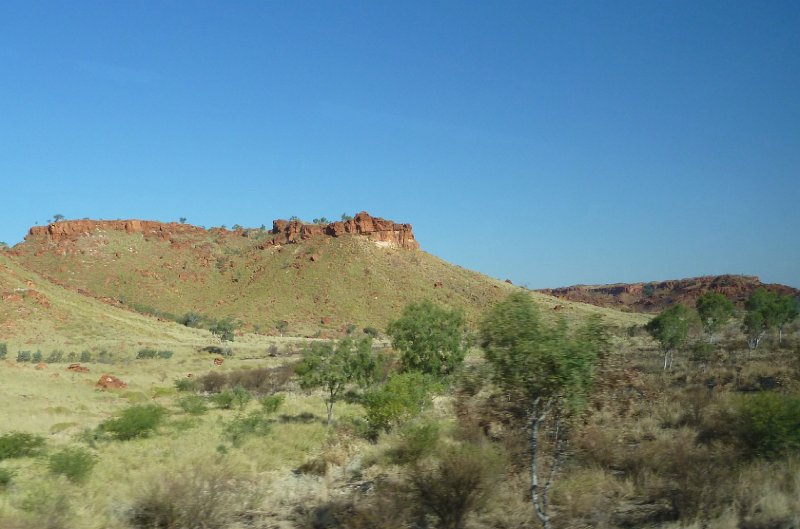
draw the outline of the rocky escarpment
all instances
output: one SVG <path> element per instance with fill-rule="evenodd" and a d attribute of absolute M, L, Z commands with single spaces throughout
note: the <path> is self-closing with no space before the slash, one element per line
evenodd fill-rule
<path fill-rule="evenodd" d="M 273 233 L 276 237 L 267 244 L 282 244 L 295 243 L 315 237 L 324 236 L 338 237 L 346 235 L 359 235 L 379 244 L 388 246 L 414 250 L 418 249 L 419 245 L 415 239 L 410 224 L 402 224 L 372 216 L 365 212 L 359 212 L 352 220 L 333 222 L 326 225 L 318 224 L 306 224 L 299 221 L 277 220 L 273 221 Z"/>
<path fill-rule="evenodd" d="M 175 233 L 195 233 L 204 232 L 203 228 L 188 224 L 174 223 L 165 223 L 154 221 L 130 220 L 66 220 L 57 222 L 44 226 L 33 226 L 29 231 L 26 240 L 38 237 L 45 237 L 55 242 L 67 240 L 75 240 L 80 237 L 87 236 L 104 231 L 122 231 L 128 233 L 141 233 L 145 235 L 167 240 Z"/>
<path fill-rule="evenodd" d="M 347 235 L 361 236 L 380 245 L 413 250 L 419 249 L 419 245 L 414 237 L 411 225 L 397 223 L 377 217 L 372 217 L 366 212 L 360 212 L 353 219 L 325 224 L 308 224 L 298 220 L 273 220 L 272 239 L 263 243 L 262 247 L 296 243 L 309 239 L 322 236 L 339 237 Z M 143 234 L 147 238 L 151 238 L 178 243 L 173 239 L 173 235 L 200 234 L 207 232 L 204 228 L 182 223 L 135 220 L 65 220 L 42 226 L 33 226 L 25 239 L 30 241 L 44 239 L 54 243 L 73 241 L 103 232 L 114 231 Z M 248 230 L 240 228 L 230 231 L 223 228 L 213 228 L 209 231 L 224 236 L 248 236 L 256 230 Z"/>
<path fill-rule="evenodd" d="M 644 283 L 597 285 L 579 285 L 550 289 L 538 290 L 540 292 L 564 299 L 606 307 L 625 308 L 639 312 L 657 312 L 667 307 L 678 303 L 693 306 L 699 297 L 708 292 L 717 292 L 723 294 L 739 306 L 743 305 L 745 301 L 755 289 L 762 287 L 783 295 L 800 296 L 800 290 L 788 286 L 776 284 L 763 284 L 757 276 L 730 275 L 706 276 L 693 278 Z"/>

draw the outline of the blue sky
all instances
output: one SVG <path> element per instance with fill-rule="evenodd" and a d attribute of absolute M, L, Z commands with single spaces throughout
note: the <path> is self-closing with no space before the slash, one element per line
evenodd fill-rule
<path fill-rule="evenodd" d="M 141 218 L 167 221 L 185 217 L 194 224 L 259 226 L 289 216 L 334 218 L 361 210 L 412 225 L 424 249 L 455 264 L 533 288 L 583 283 L 631 282 L 724 273 L 754 274 L 766 281 L 800 286 L 800 2 L 789 2 L 571 2 L 215 2 L 125 1 L 38 2 L 6 0 L 0 4 L 0 239 L 14 245 L 30 227 L 58 213 L 70 218 Z"/>

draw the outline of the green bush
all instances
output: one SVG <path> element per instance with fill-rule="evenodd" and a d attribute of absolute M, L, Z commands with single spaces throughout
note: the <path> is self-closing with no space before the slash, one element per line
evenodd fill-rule
<path fill-rule="evenodd" d="M 364 397 L 364 403 L 366 410 L 366 419 L 370 429 L 370 436 L 376 436 L 382 431 L 387 431 L 396 425 L 416 416 L 430 403 L 432 391 L 437 387 L 433 377 L 416 371 L 391 375 L 385 384 L 367 392 Z"/>
<path fill-rule="evenodd" d="M 2 360 L 6 358 L 7 354 L 7 344 L 2 342 L 0 342 L 0 360 Z"/>
<path fill-rule="evenodd" d="M 51 473 L 63 475 L 71 481 L 76 482 L 80 482 L 87 478 L 97 461 L 96 457 L 93 453 L 86 449 L 78 447 L 67 447 L 51 455 L 49 459 L 49 469 Z"/>
<path fill-rule="evenodd" d="M 131 407 L 122 411 L 118 417 L 104 422 L 100 426 L 101 431 L 108 433 L 118 440 L 129 440 L 150 435 L 157 427 L 165 416 L 167 412 L 163 407 L 155 404 L 144 404 Z"/>
<path fill-rule="evenodd" d="M 85 350 L 81 352 L 80 357 L 80 362 L 87 363 L 92 361 L 92 356 L 90 352 Z"/>
<path fill-rule="evenodd" d="M 157 354 L 158 358 L 163 359 L 168 359 L 172 357 L 174 353 L 170 350 L 159 350 Z"/>
<path fill-rule="evenodd" d="M 800 449 L 800 396 L 785 395 L 774 392 L 760 392 L 753 395 L 746 396 L 740 400 L 738 408 L 741 420 L 740 430 L 740 436 L 749 455 L 768 459 L 778 457 L 787 451 Z"/>
<path fill-rule="evenodd" d="M 37 455 L 45 443 L 45 439 L 40 436 L 24 432 L 11 432 L 0 436 L 0 460 Z"/>
<path fill-rule="evenodd" d="M 48 356 L 45 361 L 47 363 L 59 363 L 63 361 L 64 354 L 63 351 L 57 350 L 53 350 Z"/>
<path fill-rule="evenodd" d="M 262 411 L 256 411 L 244 416 L 238 416 L 226 425 L 224 431 L 225 437 L 230 440 L 234 446 L 240 446 L 244 439 L 249 436 L 256 435 L 265 435 L 269 433 L 273 421 Z"/>
<path fill-rule="evenodd" d="M 32 363 L 41 363 L 43 360 L 43 353 L 39 350 L 37 350 L 33 355 L 31 359 Z"/>
<path fill-rule="evenodd" d="M 145 348 L 141 349 L 137 352 L 136 359 L 152 359 L 156 358 L 157 352 L 155 349 Z"/>
<path fill-rule="evenodd" d="M 208 409 L 205 399 L 197 395 L 189 395 L 180 399 L 178 403 L 183 411 L 191 415 L 203 415 Z"/>
<path fill-rule="evenodd" d="M 262 407 L 262 411 L 267 414 L 272 414 L 278 411 L 278 410 L 283 403 L 285 399 L 284 395 L 280 394 L 276 394 L 267 396 L 260 399 L 259 401 Z"/>
<path fill-rule="evenodd" d="M 6 468 L 0 467 L 0 490 L 7 488 L 10 484 L 15 474 L 13 470 Z"/>
<path fill-rule="evenodd" d="M 29 351 L 18 351 L 18 353 L 16 359 L 17 362 L 30 362 L 32 357 L 31 352 Z"/>
<path fill-rule="evenodd" d="M 174 384 L 177 390 L 181 392 L 185 392 L 194 391 L 196 388 L 197 384 L 195 380 L 190 378 L 181 378 L 179 379 L 175 379 Z"/>
<path fill-rule="evenodd" d="M 422 422 L 406 425 L 402 430 L 400 436 L 400 442 L 389 454 L 393 462 L 400 464 L 408 464 L 420 461 L 434 452 L 439 442 L 440 436 L 440 425 L 434 422 Z"/>

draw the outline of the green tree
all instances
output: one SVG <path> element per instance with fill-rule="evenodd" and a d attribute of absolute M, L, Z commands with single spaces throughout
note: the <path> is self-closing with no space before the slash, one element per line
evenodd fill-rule
<path fill-rule="evenodd" d="M 354 218 L 346 213 L 342 213 L 341 216 L 341 220 L 345 222 L 353 219 Z"/>
<path fill-rule="evenodd" d="M 186 217 L 180 217 L 179 219 L 179 223 L 184 224 L 186 223 L 187 219 Z"/>
<path fill-rule="evenodd" d="M 278 331 L 281 337 L 283 337 L 284 333 L 287 331 L 288 327 L 288 322 L 284 320 L 276 320 L 274 325 L 276 330 Z"/>
<path fill-rule="evenodd" d="M 53 216 L 53 220 L 54 222 L 58 222 L 64 219 L 65 218 L 64 215 L 60 214 L 56 214 L 54 215 Z"/>
<path fill-rule="evenodd" d="M 209 329 L 211 333 L 218 337 L 223 342 L 229 342 L 234 341 L 234 331 L 236 327 L 234 322 L 229 319 L 215 321 Z"/>
<path fill-rule="evenodd" d="M 727 297 L 720 293 L 716 292 L 709 292 L 699 297 L 696 303 L 696 308 L 704 329 L 708 335 L 709 339 L 709 343 L 713 343 L 714 335 L 722 326 L 730 320 L 734 313 L 734 305 Z"/>
<path fill-rule="evenodd" d="M 680 303 L 666 309 L 645 325 L 646 331 L 659 343 L 664 354 L 664 364 L 663 369 L 671 368 L 674 358 L 674 351 L 683 347 L 686 343 L 690 326 L 696 316 L 689 308 Z"/>
<path fill-rule="evenodd" d="M 779 344 L 782 344 L 782 339 L 784 326 L 797 318 L 800 313 L 800 302 L 792 296 L 787 295 L 785 296 L 779 296 L 776 302 L 777 314 L 777 318 L 776 322 L 779 334 Z"/>
<path fill-rule="evenodd" d="M 403 369 L 407 371 L 419 371 L 439 376 L 450 373 L 463 362 L 467 347 L 465 318 L 462 311 L 458 309 L 449 310 L 438 306 L 428 299 L 417 303 L 412 302 L 406 306 L 400 318 L 389 323 L 387 331 L 394 349 L 400 351 Z"/>
<path fill-rule="evenodd" d="M 742 329 L 746 333 L 749 347 L 756 350 L 765 333 L 778 325 L 780 320 L 780 308 L 777 294 L 764 288 L 758 288 L 752 292 L 745 304 L 746 313 L 743 320 Z"/>
<path fill-rule="evenodd" d="M 479 340 L 495 382 L 512 402 L 519 403 L 526 412 L 529 431 L 529 447 L 531 459 L 531 501 L 537 516 L 546 529 L 552 526 L 548 502 L 548 493 L 563 455 L 563 431 L 562 417 L 580 407 L 592 382 L 596 361 L 608 349 L 608 334 L 597 318 L 591 319 L 583 326 L 570 333 L 563 319 L 551 328 L 542 324 L 534 303 L 528 294 L 516 291 L 492 308 L 480 323 Z M 539 446 L 539 431 L 545 420 L 552 415 L 555 442 L 548 477 L 540 488 L 541 458 Z"/>
<path fill-rule="evenodd" d="M 296 369 L 302 389 L 308 389 L 322 387 L 326 394 L 327 424 L 332 424 L 334 405 L 347 387 L 353 384 L 366 384 L 371 379 L 375 369 L 375 359 L 372 353 L 372 340 L 366 337 L 360 340 L 355 341 L 349 338 L 341 341 L 335 346 L 329 342 L 313 342 L 305 352 L 302 360 Z"/>

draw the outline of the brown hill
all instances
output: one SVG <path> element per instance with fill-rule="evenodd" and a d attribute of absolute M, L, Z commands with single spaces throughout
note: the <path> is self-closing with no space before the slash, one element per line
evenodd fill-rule
<path fill-rule="evenodd" d="M 351 220 L 323 225 L 281 220 L 273 221 L 273 229 L 205 229 L 184 224 L 132 220 L 116 221 L 64 221 L 31 229 L 25 241 L 8 252 L 16 262 L 63 286 L 146 313 L 176 320 L 190 311 L 213 319 L 230 318 L 239 322 L 243 330 L 271 334 L 282 332 L 287 325 L 289 335 L 339 335 L 348 328 L 376 327 L 381 330 L 408 302 L 428 298 L 445 305 L 463 307 L 469 320 L 475 321 L 486 307 L 517 287 L 456 266 L 418 249 L 411 226 L 373 217 L 362 211 Z M 629 324 L 631 316 L 579 304 L 564 303 L 549 296 L 530 293 L 551 314 L 555 305 L 569 319 L 601 312 L 609 322 Z"/>
<path fill-rule="evenodd" d="M 679 303 L 692 306 L 701 295 L 708 292 L 718 292 L 723 294 L 740 307 L 754 290 L 762 287 L 783 295 L 800 296 L 800 290 L 780 284 L 764 284 L 755 276 L 731 275 L 719 275 L 655 282 L 600 285 L 579 285 L 550 289 L 542 289 L 538 292 L 573 301 L 601 306 L 648 313 L 658 312 L 667 307 Z"/>

